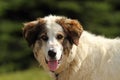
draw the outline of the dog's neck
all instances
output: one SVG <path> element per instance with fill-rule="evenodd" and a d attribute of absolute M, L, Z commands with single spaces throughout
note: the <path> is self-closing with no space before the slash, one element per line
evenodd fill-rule
<path fill-rule="evenodd" d="M 55 72 L 53 73 L 54 74 L 55 80 L 63 80 L 64 79 L 64 80 L 69 80 L 71 76 L 74 76 L 75 72 L 78 72 L 79 69 L 78 69 L 78 67 L 75 66 L 78 66 L 77 62 L 76 62 L 76 59 L 75 59 L 69 65 L 67 68 L 59 73 L 55 73 Z M 72 66 L 74 64 L 74 66 Z M 79 67 L 80 68 L 80 67 Z M 69 75 L 68 75 L 69 74 Z"/>
<path fill-rule="evenodd" d="M 59 80 L 58 79 L 59 74 L 54 73 L 55 75 L 55 80 Z"/>
<path fill-rule="evenodd" d="M 50 72 L 52 76 L 55 80 L 59 80 L 58 77 L 61 73 Z"/>

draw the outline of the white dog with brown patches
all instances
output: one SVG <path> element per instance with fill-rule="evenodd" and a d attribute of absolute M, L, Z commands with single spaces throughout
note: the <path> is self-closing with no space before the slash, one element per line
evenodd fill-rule
<path fill-rule="evenodd" d="M 39 63 L 43 66 L 45 70 L 49 71 L 55 79 L 56 80 L 120 80 L 120 40 L 119 38 L 113 39 L 108 39 L 104 37 L 94 35 L 82 29 L 82 27 L 78 21 L 73 19 L 69 19 L 65 17 L 59 16 L 54 16 L 50 15 L 43 18 L 40 18 L 34 21 L 29 22 L 24 24 L 23 33 L 25 38 L 29 44 L 29 46 L 31 46 L 33 50 L 35 58 L 37 59 Z"/>

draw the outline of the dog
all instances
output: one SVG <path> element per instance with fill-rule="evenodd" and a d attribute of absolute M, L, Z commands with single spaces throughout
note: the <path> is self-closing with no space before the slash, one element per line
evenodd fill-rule
<path fill-rule="evenodd" d="M 23 31 L 23 35 L 26 40 L 31 48 L 32 48 L 34 55 L 38 62 L 42 65 L 44 69 L 50 73 L 55 80 L 103 80 L 120 80 L 120 38 L 110 39 L 111 38 L 106 38 L 102 36 L 98 36 L 87 31 L 83 29 L 83 28 L 78 20 L 74 19 L 72 19 L 62 16 L 49 15 L 42 18 L 37 18 L 39 19 L 30 22 L 24 23 Z"/>

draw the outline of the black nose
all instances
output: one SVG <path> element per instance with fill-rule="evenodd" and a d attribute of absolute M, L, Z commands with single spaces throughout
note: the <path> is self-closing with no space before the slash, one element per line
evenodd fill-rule
<path fill-rule="evenodd" d="M 49 50 L 48 53 L 49 57 L 54 58 L 55 58 L 56 54 L 57 53 L 52 50 Z"/>

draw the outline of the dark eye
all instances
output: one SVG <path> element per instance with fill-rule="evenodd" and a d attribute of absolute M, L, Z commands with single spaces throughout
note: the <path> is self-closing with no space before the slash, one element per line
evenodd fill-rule
<path fill-rule="evenodd" d="M 48 39 L 47 35 L 42 35 L 41 38 L 42 40 L 47 41 Z"/>
<path fill-rule="evenodd" d="M 59 39 L 57 40 L 63 39 L 64 36 L 62 34 L 58 34 L 56 38 Z"/>

